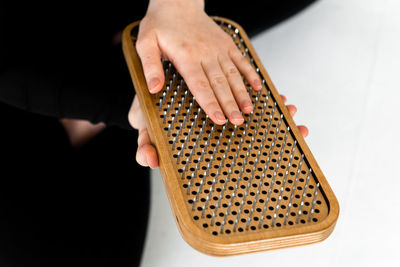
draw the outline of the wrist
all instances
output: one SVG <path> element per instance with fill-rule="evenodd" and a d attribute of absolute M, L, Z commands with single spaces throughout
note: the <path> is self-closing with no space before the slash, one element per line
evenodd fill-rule
<path fill-rule="evenodd" d="M 168 8 L 173 7 L 182 8 L 182 12 L 186 12 L 188 10 L 199 10 L 204 11 L 204 0 L 150 0 L 148 8 L 148 12 L 151 10 L 155 9 L 164 8 Z"/>

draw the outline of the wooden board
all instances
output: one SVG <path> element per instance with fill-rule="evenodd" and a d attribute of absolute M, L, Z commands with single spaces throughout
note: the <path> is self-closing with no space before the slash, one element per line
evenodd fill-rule
<path fill-rule="evenodd" d="M 194 248 L 207 254 L 218 256 L 227 256 L 314 243 L 326 239 L 333 230 L 339 213 L 339 206 L 336 198 L 318 165 L 275 88 L 243 29 L 233 21 L 218 17 L 212 18 L 231 36 L 243 54 L 256 70 L 263 81 L 263 89 L 259 92 L 252 90 L 247 82 L 246 85 L 254 105 L 253 114 L 244 115 L 245 123 L 237 127 L 229 123 L 221 126 L 213 123 L 205 114 L 193 98 L 183 79 L 170 62 L 163 62 L 166 78 L 163 90 L 155 96 L 149 93 L 135 45 L 138 29 L 139 21 L 128 25 L 123 33 L 123 48 L 125 57 L 138 98 L 145 117 L 151 140 L 158 152 L 161 172 L 169 201 L 182 237 Z"/>

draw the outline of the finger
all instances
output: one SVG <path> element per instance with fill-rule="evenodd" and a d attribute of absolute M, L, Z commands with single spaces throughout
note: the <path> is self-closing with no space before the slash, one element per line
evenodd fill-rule
<path fill-rule="evenodd" d="M 136 155 L 136 159 L 137 163 L 141 165 L 142 166 L 147 167 L 148 165 L 146 155 L 144 151 L 143 152 L 142 147 L 141 147 L 137 149 Z"/>
<path fill-rule="evenodd" d="M 141 156 L 145 158 L 146 158 L 147 165 L 145 166 L 148 166 L 153 169 L 157 168 L 159 163 L 158 162 L 158 158 L 156 150 L 154 146 L 150 144 L 146 144 L 144 145 L 138 149 L 138 153 L 141 153 L 145 156 Z"/>
<path fill-rule="evenodd" d="M 232 123 L 238 125 L 243 123 L 244 119 L 240 112 L 235 99 L 232 93 L 231 89 L 225 76 L 221 69 L 219 64 L 217 60 L 211 60 L 206 62 L 202 62 L 203 69 L 207 76 L 215 95 L 216 95 L 218 101 L 224 112 Z"/>
<path fill-rule="evenodd" d="M 141 110 L 140 109 L 139 103 L 136 94 L 135 96 L 132 104 L 128 115 L 129 121 L 132 127 L 138 130 L 139 128 L 139 122 L 138 118 L 139 118 L 138 114 Z"/>
<path fill-rule="evenodd" d="M 141 60 L 143 70 L 148 88 L 151 93 L 156 93 L 162 89 L 164 82 L 164 74 L 162 65 L 161 60 L 161 54 L 160 50 L 158 46 L 157 40 L 155 35 L 139 35 L 136 45 L 137 52 Z"/>
<path fill-rule="evenodd" d="M 155 148 L 152 144 L 147 129 L 143 129 L 139 131 L 138 142 L 138 148 L 136 156 L 137 162 L 143 166 L 148 166 L 152 168 L 154 168 L 158 167 L 158 156 Z"/>
<path fill-rule="evenodd" d="M 233 62 L 241 73 L 242 73 L 248 82 L 249 82 L 253 89 L 257 90 L 261 90 L 262 86 L 259 76 L 252 66 L 251 65 L 243 56 L 237 48 L 236 47 L 232 49 L 231 49 L 229 53 L 230 56 Z"/>
<path fill-rule="evenodd" d="M 132 105 L 131 106 L 128 116 L 128 119 L 132 127 L 138 130 L 146 128 L 146 125 L 142 111 L 140 107 L 138 98 L 135 94 L 135 97 Z"/>
<path fill-rule="evenodd" d="M 226 120 L 221 108 L 218 102 L 205 74 L 200 64 L 195 64 L 192 62 L 185 62 L 181 65 L 185 68 L 181 68 L 177 63 L 178 72 L 180 72 L 191 92 L 195 98 L 197 102 L 208 116 L 209 116 L 211 120 L 220 125 L 224 124 Z"/>
<path fill-rule="evenodd" d="M 308 136 L 309 132 L 308 128 L 306 126 L 302 125 L 298 126 L 298 128 L 301 134 L 304 138 Z"/>
<path fill-rule="evenodd" d="M 282 95 L 280 95 L 284 103 L 286 103 L 287 99 L 286 96 L 281 94 Z"/>
<path fill-rule="evenodd" d="M 230 87 L 236 100 L 239 105 L 241 110 L 245 113 L 250 113 L 253 109 L 253 105 L 248 93 L 243 82 L 243 80 L 238 70 L 231 60 L 228 56 L 223 56 L 223 55 L 218 58 L 221 67 L 228 81 Z"/>
<path fill-rule="evenodd" d="M 288 105 L 286 106 L 291 116 L 293 116 L 297 113 L 297 109 L 295 105 Z"/>
<path fill-rule="evenodd" d="M 147 158 L 144 150 L 142 149 L 145 144 L 150 140 L 150 137 L 148 135 L 147 129 L 140 129 L 139 132 L 137 143 L 138 143 L 138 147 L 136 155 L 136 159 L 139 164 L 143 166 L 148 166 Z"/>

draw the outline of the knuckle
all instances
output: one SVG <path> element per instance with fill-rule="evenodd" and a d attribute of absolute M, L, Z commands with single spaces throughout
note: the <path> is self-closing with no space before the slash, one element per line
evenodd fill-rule
<path fill-rule="evenodd" d="M 193 46 L 189 44 L 190 43 L 184 41 L 178 45 L 179 49 L 179 54 L 184 57 L 191 57 L 192 53 L 193 55 L 193 50 L 194 50 Z"/>
<path fill-rule="evenodd" d="M 204 80 L 200 80 L 196 82 L 195 85 L 196 89 L 199 91 L 203 92 L 207 90 L 208 88 L 208 82 Z"/>
<path fill-rule="evenodd" d="M 227 71 L 226 75 L 227 75 L 228 78 L 234 77 L 238 75 L 239 75 L 239 71 L 234 67 L 230 67 Z"/>
<path fill-rule="evenodd" d="M 135 46 L 138 51 L 142 46 L 143 38 L 138 38 L 135 43 Z"/>
<path fill-rule="evenodd" d="M 236 68 L 232 67 L 228 70 L 229 75 L 230 74 L 238 74 L 238 70 Z"/>
<path fill-rule="evenodd" d="M 222 40 L 225 44 L 230 45 L 230 46 L 235 45 L 233 40 L 231 36 L 229 34 L 225 34 L 221 36 Z"/>
<path fill-rule="evenodd" d="M 198 46 L 199 47 L 206 48 L 210 46 L 210 44 L 208 40 L 206 40 L 206 37 L 208 36 L 200 36 L 200 37 L 197 44 Z"/>
<path fill-rule="evenodd" d="M 249 64 L 247 60 L 242 54 L 240 50 L 236 48 L 236 49 L 233 50 L 231 54 L 233 58 L 234 58 L 239 61 L 239 63 L 243 65 L 244 64 Z"/>
<path fill-rule="evenodd" d="M 243 57 L 236 46 L 232 47 L 229 51 L 229 53 L 232 58 L 239 59 L 242 57 Z"/>
<path fill-rule="evenodd" d="M 190 49 L 191 45 L 188 43 L 190 42 L 188 42 L 184 40 L 184 41 L 181 42 L 180 45 L 179 45 L 182 50 L 186 49 Z"/>
<path fill-rule="evenodd" d="M 135 45 L 138 52 L 139 53 L 141 53 L 142 52 L 144 47 L 145 47 L 147 42 L 148 42 L 146 37 L 141 37 L 143 38 L 138 38 Z"/>
<path fill-rule="evenodd" d="M 180 49 L 182 50 L 178 50 L 180 51 L 176 53 L 176 59 L 174 58 L 175 61 L 177 59 L 184 62 L 188 62 L 193 61 L 192 59 L 192 55 L 190 50 L 188 49 Z"/>
<path fill-rule="evenodd" d="M 221 75 L 215 75 L 211 80 L 213 87 L 221 87 L 219 86 L 224 85 L 225 81 L 225 77 L 224 77 Z"/>

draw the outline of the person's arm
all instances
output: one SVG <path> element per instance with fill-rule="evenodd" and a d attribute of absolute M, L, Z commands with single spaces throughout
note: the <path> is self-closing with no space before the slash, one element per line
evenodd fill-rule
<path fill-rule="evenodd" d="M 90 17 L 79 19 L 65 19 L 74 17 L 74 13 L 60 11 L 54 8 L 47 11 L 35 6 L 32 10 L 5 5 L 0 11 L 0 101 L 27 111 L 59 118 L 66 118 L 87 120 L 93 123 L 103 122 L 108 125 L 117 125 L 126 129 L 132 129 L 128 121 L 127 114 L 135 93 L 130 88 L 131 84 L 126 72 L 121 75 L 118 66 L 125 67 L 120 46 L 112 47 L 112 35 L 107 32 L 103 36 L 98 33 L 98 29 L 88 30 L 87 25 L 92 25 Z M 124 78 L 129 82 L 122 86 L 120 77 Z M 122 55 L 117 61 L 112 58 Z"/>
<path fill-rule="evenodd" d="M 204 0 L 151 0 L 147 12 L 140 25 L 138 39 L 136 45 L 142 64 L 150 92 L 155 93 L 162 89 L 164 81 L 164 75 L 161 63 L 161 56 L 171 61 L 185 80 L 191 92 L 205 112 L 214 122 L 221 125 L 225 123 L 226 117 L 234 124 L 239 125 L 244 121 L 240 111 L 247 113 L 252 112 L 252 104 L 240 74 L 242 73 L 254 89 L 259 91 L 262 87 L 259 76 L 251 66 L 244 58 L 232 40 L 204 11 Z"/>
<path fill-rule="evenodd" d="M 105 83 L 99 85 L 97 77 L 85 77 L 85 79 L 71 81 L 66 78 L 64 74 L 56 73 L 50 70 L 42 69 L 38 65 L 25 66 L 8 67 L 0 73 L 0 101 L 15 107 L 31 112 L 43 115 L 59 118 L 66 118 L 87 120 L 93 123 L 103 122 L 108 125 L 116 125 L 125 129 L 132 129 L 128 121 L 127 116 L 130 104 L 133 98 L 133 92 L 127 92 L 119 94 L 112 91 L 113 83 L 108 83 L 109 90 L 105 90 Z"/>

